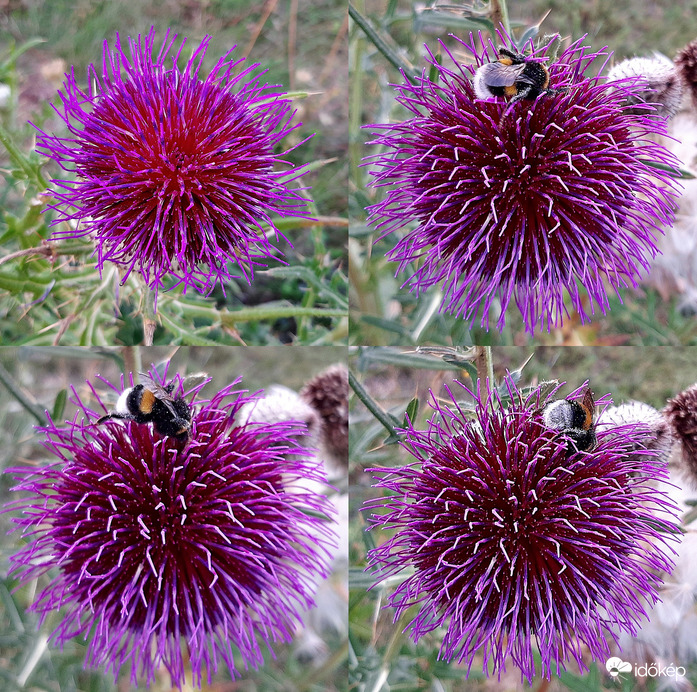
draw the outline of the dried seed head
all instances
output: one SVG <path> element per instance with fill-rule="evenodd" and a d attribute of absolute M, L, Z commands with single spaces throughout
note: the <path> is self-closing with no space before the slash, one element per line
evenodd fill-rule
<path fill-rule="evenodd" d="M 686 45 L 677 55 L 674 62 L 681 76 L 684 83 L 688 89 L 692 99 L 693 107 L 697 110 L 697 39 Z"/>
<path fill-rule="evenodd" d="M 301 396 L 306 403 L 319 413 L 323 423 L 322 430 L 322 440 L 327 451 L 335 463 L 345 468 L 348 463 L 348 397 L 349 393 L 348 372 L 345 366 L 340 363 L 327 369 L 308 382 L 301 391 Z"/>
<path fill-rule="evenodd" d="M 608 407 L 599 418 L 597 424 L 608 429 L 609 434 L 613 429 L 632 424 L 646 426 L 646 434 L 637 449 L 649 449 L 658 452 L 658 460 L 664 463 L 668 460 L 673 444 L 673 436 L 668 422 L 662 413 L 646 403 L 637 401 L 631 401 L 617 406 Z"/>
<path fill-rule="evenodd" d="M 616 64 L 609 72 L 607 78 L 608 83 L 635 78 L 637 87 L 627 93 L 625 101 L 630 106 L 645 104 L 650 104 L 651 108 L 642 107 L 627 109 L 632 113 L 639 115 L 654 116 L 664 118 L 672 118 L 680 108 L 683 92 L 683 82 L 674 63 L 664 56 L 658 53 L 653 57 L 639 57 L 627 59 Z"/>
<path fill-rule="evenodd" d="M 301 444 L 306 447 L 313 447 L 318 444 L 322 423 L 320 415 L 295 392 L 287 387 L 279 385 L 272 385 L 266 391 L 264 395 L 246 404 L 241 408 L 238 419 L 239 423 L 256 422 L 271 423 L 293 421 L 299 421 L 307 425 L 307 435 L 300 439 Z"/>
<path fill-rule="evenodd" d="M 664 409 L 664 414 L 678 446 L 679 459 L 683 470 L 690 478 L 694 484 L 697 484 L 697 383 L 682 392 L 669 401 Z"/>

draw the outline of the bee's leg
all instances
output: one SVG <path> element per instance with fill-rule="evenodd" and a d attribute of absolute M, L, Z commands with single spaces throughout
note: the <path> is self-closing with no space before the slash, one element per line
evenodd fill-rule
<path fill-rule="evenodd" d="M 499 126 L 501 126 L 510 112 L 513 107 L 515 103 L 525 98 L 531 91 L 531 87 L 527 87 L 513 96 L 507 104 L 503 112 L 499 121 Z"/>
<path fill-rule="evenodd" d="M 528 98 L 534 88 L 530 84 L 523 89 L 518 92 L 509 102 L 509 108 L 515 103 L 521 100 Z"/>
<path fill-rule="evenodd" d="M 500 127 L 516 102 L 523 100 L 529 97 L 533 90 L 533 85 L 528 85 L 514 96 L 511 99 L 508 103 L 499 121 L 499 125 Z"/>
<path fill-rule="evenodd" d="M 128 416 L 114 412 L 106 415 L 102 417 L 98 420 L 96 422 L 97 425 L 100 424 L 109 419 L 116 418 L 114 419 L 130 420 L 129 416 Z"/>

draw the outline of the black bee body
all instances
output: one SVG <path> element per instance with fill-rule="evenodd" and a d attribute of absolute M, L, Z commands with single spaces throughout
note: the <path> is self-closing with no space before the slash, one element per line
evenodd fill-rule
<path fill-rule="evenodd" d="M 165 386 L 156 383 L 148 375 L 141 373 L 142 383 L 124 391 L 120 396 L 114 411 L 98 420 L 97 425 L 109 419 L 117 419 L 130 420 L 140 424 L 152 423 L 154 428 L 160 435 L 184 441 L 188 439 L 192 416 L 190 404 L 181 396 L 173 397 L 175 383 L 171 382 Z"/>
<path fill-rule="evenodd" d="M 555 430 L 569 439 L 567 446 L 567 455 L 577 451 L 589 451 L 596 445 L 596 438 L 594 420 L 595 403 L 590 389 L 585 392 L 582 401 L 564 399 L 553 401 L 546 405 L 541 412 L 546 426 Z"/>
<path fill-rule="evenodd" d="M 498 61 L 482 65 L 475 74 L 473 84 L 477 98 L 485 99 L 493 96 L 504 97 L 511 103 L 524 99 L 533 100 L 542 94 L 553 94 L 558 92 L 549 88 L 550 78 L 549 71 L 544 64 L 530 60 L 524 54 L 514 53 L 506 48 L 500 47 Z"/>

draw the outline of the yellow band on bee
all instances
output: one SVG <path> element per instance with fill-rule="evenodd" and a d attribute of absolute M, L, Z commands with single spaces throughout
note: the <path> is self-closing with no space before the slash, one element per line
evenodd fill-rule
<path fill-rule="evenodd" d="M 140 406 L 140 411 L 145 414 L 148 414 L 152 412 L 152 409 L 156 399 L 154 393 L 147 389 L 144 389 L 141 399 Z"/>

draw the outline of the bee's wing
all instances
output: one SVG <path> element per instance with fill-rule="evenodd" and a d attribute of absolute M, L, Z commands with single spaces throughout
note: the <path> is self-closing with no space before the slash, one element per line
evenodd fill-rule
<path fill-rule="evenodd" d="M 207 373 L 202 372 L 198 373 L 194 373 L 186 376 L 182 383 L 183 390 L 187 391 L 197 386 L 208 379 L 209 379 Z"/>
<path fill-rule="evenodd" d="M 521 74 L 525 68 L 525 64 L 515 65 L 505 65 L 499 62 L 492 62 L 485 66 L 486 71 L 485 82 L 489 87 L 500 87 L 513 86 L 516 81 L 521 81 Z"/>
<path fill-rule="evenodd" d="M 590 387 L 588 387 L 584 393 L 583 400 L 583 405 L 585 409 L 591 413 L 591 416 L 595 409 L 595 402 Z"/>

